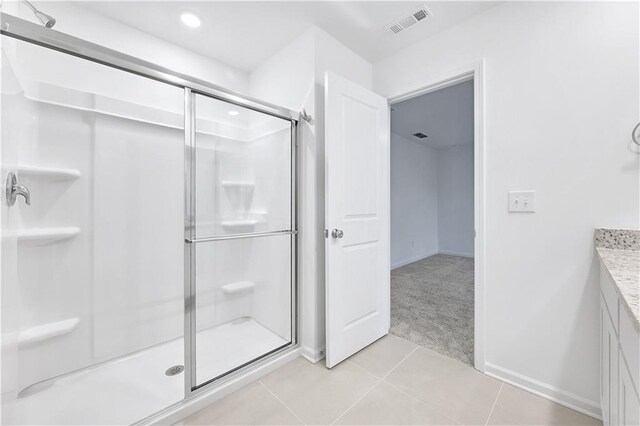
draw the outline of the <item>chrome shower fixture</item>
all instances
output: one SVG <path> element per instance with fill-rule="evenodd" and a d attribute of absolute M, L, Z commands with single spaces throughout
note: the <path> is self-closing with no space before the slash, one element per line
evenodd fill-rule
<path fill-rule="evenodd" d="M 49 15 L 39 10 L 32 4 L 26 0 L 22 0 L 31 10 L 41 23 L 47 28 L 52 28 L 56 23 L 56 19 Z"/>

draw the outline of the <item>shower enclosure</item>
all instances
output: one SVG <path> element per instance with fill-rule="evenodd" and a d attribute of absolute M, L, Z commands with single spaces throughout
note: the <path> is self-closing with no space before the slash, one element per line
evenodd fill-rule
<path fill-rule="evenodd" d="M 137 422 L 296 348 L 296 133 L 298 113 L 233 94 L 202 81 L 186 77 L 105 48 L 2 14 L 2 180 L 10 176 L 2 191 L 2 320 L 2 423 L 7 424 L 124 424 Z"/>

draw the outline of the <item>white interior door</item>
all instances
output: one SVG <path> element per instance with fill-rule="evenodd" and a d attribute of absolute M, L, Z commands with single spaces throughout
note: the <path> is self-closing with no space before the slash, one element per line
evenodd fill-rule
<path fill-rule="evenodd" d="M 325 236 L 326 274 L 326 365 L 331 368 L 351 355 L 388 333 L 390 325 L 389 173 L 390 167 L 389 111 L 386 99 L 335 74 L 327 73 L 325 77 L 325 216 L 327 232 Z"/>

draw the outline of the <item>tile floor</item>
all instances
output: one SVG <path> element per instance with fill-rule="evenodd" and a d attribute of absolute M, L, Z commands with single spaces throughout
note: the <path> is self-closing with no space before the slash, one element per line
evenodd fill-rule
<path fill-rule="evenodd" d="M 477 425 L 598 425 L 600 421 L 523 391 L 479 373 L 470 366 L 390 334 L 361 351 L 331 370 L 326 369 L 323 362 L 313 365 L 301 357 L 242 389 L 214 403 L 183 421 L 180 425 L 288 425 L 301 424 L 318 425 L 339 424 L 362 425 L 445 425 L 454 424 Z"/>

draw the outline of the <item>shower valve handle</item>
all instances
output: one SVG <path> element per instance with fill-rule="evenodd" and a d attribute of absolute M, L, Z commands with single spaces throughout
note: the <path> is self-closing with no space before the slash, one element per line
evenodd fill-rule
<path fill-rule="evenodd" d="M 30 205 L 30 193 L 28 189 L 24 186 L 17 183 L 17 178 L 14 172 L 9 172 L 6 179 L 5 187 L 6 197 L 6 201 L 9 206 L 13 206 L 15 203 L 18 195 L 24 197 L 26 205 Z"/>

